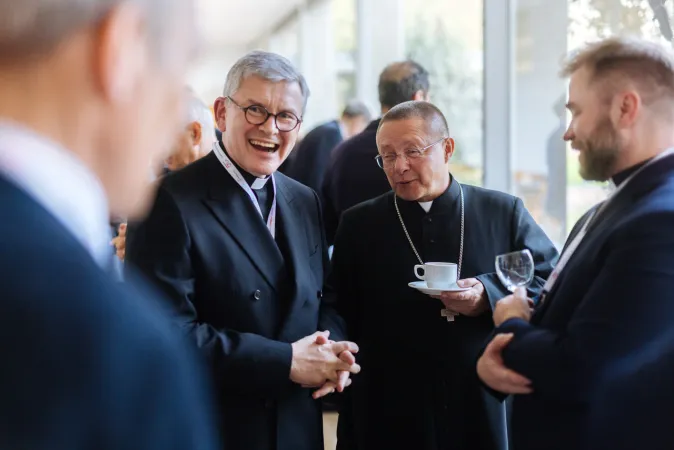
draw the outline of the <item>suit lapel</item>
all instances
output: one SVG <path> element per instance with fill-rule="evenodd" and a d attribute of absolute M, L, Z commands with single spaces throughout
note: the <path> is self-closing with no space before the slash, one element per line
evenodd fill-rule
<path fill-rule="evenodd" d="M 239 245 L 243 252 L 247 256 L 273 289 L 277 290 L 280 277 L 282 276 L 284 263 L 283 258 L 275 242 L 257 210 L 245 192 L 232 178 L 221 165 L 212 152 L 204 158 L 210 158 L 208 168 L 209 197 L 203 201 L 218 221 L 229 233 Z"/>
<path fill-rule="evenodd" d="M 633 179 L 599 214 L 596 219 L 592 219 L 585 236 L 561 273 L 559 278 L 548 295 L 544 303 L 535 315 L 535 322 L 539 322 L 541 318 L 548 309 L 549 305 L 553 302 L 556 294 L 573 264 L 577 261 L 586 259 L 585 254 L 591 247 L 590 243 L 598 237 L 606 235 L 615 224 L 619 222 L 620 217 L 627 214 L 632 206 L 641 198 L 646 195 L 661 183 L 674 172 L 674 156 L 668 156 L 646 168 Z M 567 243 L 573 238 L 570 236 Z"/>
<path fill-rule="evenodd" d="M 292 300 L 288 312 L 288 317 L 294 317 L 295 310 L 302 307 L 307 298 L 301 293 L 302 280 L 308 280 L 312 276 L 308 262 L 310 249 L 308 248 L 305 222 L 311 218 L 302 217 L 302 212 L 294 201 L 295 197 L 288 187 L 286 178 L 279 175 L 276 179 L 277 183 L 277 203 L 279 210 L 278 218 L 286 240 L 289 261 L 287 261 L 287 266 L 292 265 L 292 272 L 294 276 L 293 293 Z M 289 324 L 287 318 L 281 331 L 281 337 Z"/>

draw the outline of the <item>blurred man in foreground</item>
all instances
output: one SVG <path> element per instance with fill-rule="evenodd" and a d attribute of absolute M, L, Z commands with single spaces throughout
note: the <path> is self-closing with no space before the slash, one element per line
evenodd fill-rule
<path fill-rule="evenodd" d="M 147 180 L 147 162 L 169 149 L 183 111 L 183 79 L 195 41 L 193 6 L 190 1 L 116 0 L 26 0 L 0 2 L 0 196 L 6 218 L 0 226 L 0 359 L 4 362 L 0 377 L 0 447 L 10 449 L 217 449 L 209 406 L 211 393 L 206 391 L 200 365 L 172 327 L 149 289 L 113 283 L 106 272 L 109 261 L 109 216 L 139 213 L 150 202 Z"/>

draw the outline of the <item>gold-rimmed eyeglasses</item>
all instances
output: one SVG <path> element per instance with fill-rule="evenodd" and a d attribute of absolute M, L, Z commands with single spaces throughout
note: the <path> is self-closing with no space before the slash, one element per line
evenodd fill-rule
<path fill-rule="evenodd" d="M 405 158 L 408 162 L 420 159 L 426 154 L 428 150 L 437 144 L 447 139 L 447 137 L 443 137 L 443 138 L 428 145 L 422 148 L 414 149 L 409 149 L 400 154 L 393 153 L 393 152 L 382 155 L 377 155 L 375 158 L 378 166 L 383 169 L 389 169 L 395 167 L 396 162 L 399 157 Z"/>

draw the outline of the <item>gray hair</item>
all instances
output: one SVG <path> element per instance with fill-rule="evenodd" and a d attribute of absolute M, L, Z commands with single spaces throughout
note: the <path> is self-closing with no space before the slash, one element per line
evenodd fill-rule
<path fill-rule="evenodd" d="M 194 13 L 188 3 L 183 1 L 147 0 L 0 0 L 0 60 L 10 61 L 49 54 L 66 38 L 76 31 L 96 24 L 115 7 L 123 3 L 132 3 L 144 12 L 145 23 L 155 56 L 163 39 L 178 22 L 184 12 Z M 171 11 L 172 20 L 167 19 L 167 10 Z M 176 10 L 179 4 L 182 8 L 179 15 Z"/>
<path fill-rule="evenodd" d="M 240 58 L 232 67 L 228 73 L 223 94 L 226 97 L 234 95 L 239 88 L 243 80 L 251 76 L 256 76 L 268 81 L 276 83 L 281 82 L 298 83 L 304 98 L 303 111 L 306 109 L 307 102 L 310 95 L 310 90 L 304 77 L 293 65 L 289 60 L 282 56 L 277 54 L 263 51 L 252 51 Z"/>
<path fill-rule="evenodd" d="M 197 122 L 201 125 L 202 133 L 201 143 L 202 150 L 206 151 L 211 146 L 215 139 L 215 124 L 213 115 L 205 103 L 195 96 L 191 94 L 187 107 L 187 119 L 188 123 Z"/>
<path fill-rule="evenodd" d="M 361 117 L 367 121 L 371 121 L 371 113 L 369 109 L 365 103 L 359 100 L 352 100 L 347 103 L 342 113 L 342 117 L 352 118 Z"/>

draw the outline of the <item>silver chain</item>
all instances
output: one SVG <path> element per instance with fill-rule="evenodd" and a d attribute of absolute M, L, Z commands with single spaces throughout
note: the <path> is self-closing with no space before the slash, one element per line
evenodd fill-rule
<path fill-rule="evenodd" d="M 457 182 L 459 187 L 460 195 L 461 221 L 460 228 L 460 244 L 459 257 L 457 267 L 457 280 L 460 278 L 463 254 L 464 238 L 464 200 L 463 191 L 461 185 Z M 394 202 L 395 208 L 404 232 L 413 251 L 422 266 L 424 263 L 416 249 L 413 243 L 405 225 L 398 206 L 397 203 L 397 196 L 394 192 Z M 452 182 L 456 182 L 456 180 L 452 180 Z"/>

